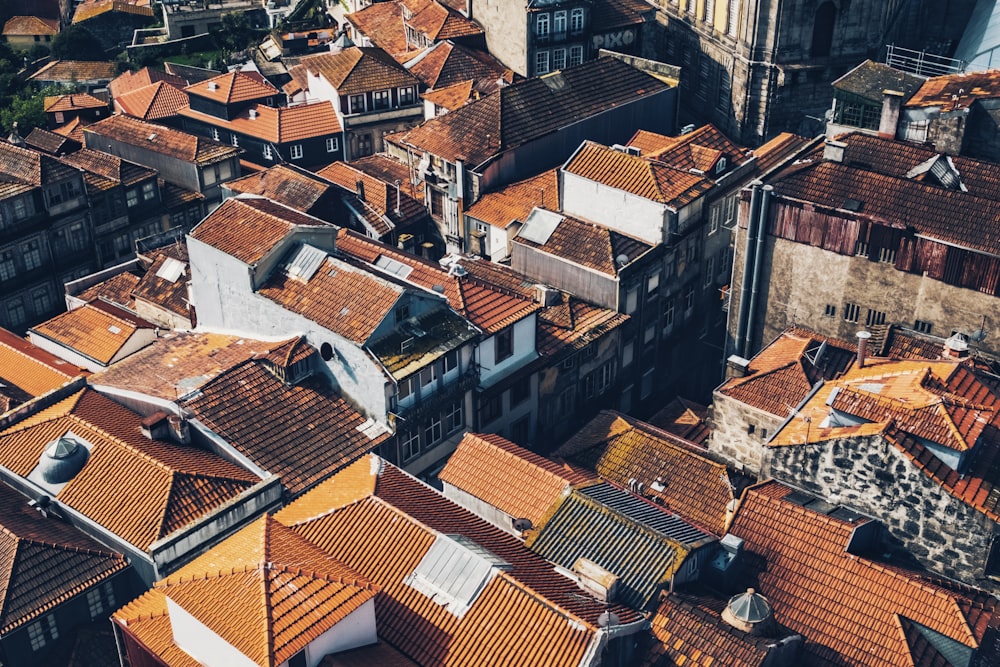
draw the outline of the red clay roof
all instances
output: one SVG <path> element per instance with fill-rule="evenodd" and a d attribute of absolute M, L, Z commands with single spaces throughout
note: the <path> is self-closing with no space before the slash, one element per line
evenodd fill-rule
<path fill-rule="evenodd" d="M 905 104 L 905 108 L 940 106 L 946 111 L 969 106 L 977 100 L 1000 98 L 1000 73 L 996 70 L 987 70 L 940 76 L 929 78 Z"/>
<path fill-rule="evenodd" d="M 402 3 L 397 0 L 372 3 L 358 11 L 345 15 L 345 21 L 352 25 L 374 45 L 401 61 L 418 49 L 416 45 L 408 44 L 402 18 Z"/>
<path fill-rule="evenodd" d="M 59 21 L 56 19 L 47 19 L 36 16 L 13 16 L 4 23 L 2 34 L 12 36 L 56 35 L 59 31 Z"/>
<path fill-rule="evenodd" d="M 181 89 L 187 86 L 188 82 L 181 77 L 167 73 L 163 71 L 147 67 L 143 68 L 135 72 L 124 72 L 109 83 L 108 87 L 112 97 L 115 98 L 162 81 Z"/>
<path fill-rule="evenodd" d="M 439 479 L 481 500 L 514 518 L 527 518 L 537 527 L 546 513 L 571 485 L 588 481 L 595 478 L 540 456 L 513 443 L 498 435 L 466 433 L 439 475 Z"/>
<path fill-rule="evenodd" d="M 188 97 L 177 85 L 164 81 L 158 81 L 152 84 L 123 93 L 115 98 L 115 106 L 120 112 L 143 120 L 152 121 L 171 117 L 177 115 L 178 110 L 188 105 Z"/>
<path fill-rule="evenodd" d="M 421 201 L 412 196 L 413 188 L 408 188 L 401 181 L 398 192 L 391 175 L 374 175 L 364 170 L 362 165 L 337 161 L 317 171 L 318 175 L 356 194 L 364 206 L 371 209 L 377 216 L 385 216 L 397 227 L 406 226 L 427 218 L 426 208 Z M 363 199 L 358 187 L 360 181 L 363 185 Z M 388 229 L 381 233 L 388 233 L 392 229 Z M 408 178 L 398 180 L 408 182 Z"/>
<path fill-rule="evenodd" d="M 913 666 L 910 646 L 900 624 L 903 617 L 964 646 L 976 649 L 985 636 L 988 623 L 995 622 L 997 599 L 969 588 L 951 588 L 948 584 L 881 564 L 846 551 L 857 524 L 810 510 L 783 499 L 793 490 L 772 481 L 747 490 L 730 532 L 743 539 L 751 577 L 756 577 L 759 592 L 768 598 L 778 623 L 806 637 L 805 649 L 811 665 L 853 665 L 869 667 Z"/>
<path fill-rule="evenodd" d="M 107 108 L 107 103 L 88 94 L 84 93 L 76 93 L 67 95 L 51 96 L 44 97 L 43 106 L 45 112 L 70 111 L 95 108 Z"/>
<path fill-rule="evenodd" d="M 276 95 L 280 92 L 259 73 L 255 72 L 234 71 L 189 85 L 183 90 L 188 93 L 226 104 L 258 100 Z"/>
<path fill-rule="evenodd" d="M 420 81 L 382 50 L 374 47 L 360 47 L 354 46 L 337 53 L 320 54 L 303 58 L 293 70 L 304 70 L 321 75 L 340 95 L 351 95 L 392 88 L 417 85 Z"/>
<path fill-rule="evenodd" d="M 650 424 L 698 445 L 707 447 L 707 441 L 711 434 L 711 427 L 707 420 L 708 414 L 708 407 L 680 397 L 677 397 L 647 420 Z"/>
<path fill-rule="evenodd" d="M 408 69 L 430 88 L 439 89 L 461 82 L 470 81 L 495 81 L 503 78 L 508 84 L 512 79 L 512 71 L 487 53 L 450 42 L 439 42 L 431 47 L 409 65 Z"/>
<path fill-rule="evenodd" d="M 32 396 L 39 396 L 63 385 L 76 376 L 89 373 L 35 346 L 5 329 L 0 328 L 0 381 L 4 384 L 12 384 Z"/>
<path fill-rule="evenodd" d="M 324 179 L 304 170 L 285 164 L 279 164 L 266 169 L 225 183 L 225 187 L 233 192 L 250 194 L 262 196 L 299 211 L 312 215 L 330 215 L 330 211 L 323 206 L 330 196 L 336 197 L 341 190 Z"/>
<path fill-rule="evenodd" d="M 471 100 L 474 83 L 472 79 L 455 83 L 451 85 L 433 90 L 427 90 L 422 94 L 422 98 L 432 103 L 438 107 L 451 111 L 460 108 Z"/>
<path fill-rule="evenodd" d="M 499 229 L 505 229 L 515 221 L 523 222 L 535 207 L 548 208 L 558 207 L 558 169 L 552 169 L 535 176 L 508 185 L 498 191 L 486 193 L 469 208 L 465 214 Z"/>
<path fill-rule="evenodd" d="M 95 81 L 109 81 L 115 77 L 115 66 L 113 62 L 107 61 L 90 61 L 54 60 L 45 65 L 28 78 L 37 81 L 55 81 L 71 83 Z"/>
<path fill-rule="evenodd" d="M 85 132 L 107 137 L 136 146 L 141 146 L 174 158 L 202 165 L 214 164 L 242 154 L 243 150 L 214 140 L 138 119 L 125 115 L 117 114 L 87 126 Z"/>
<path fill-rule="evenodd" d="M 444 40 L 485 34 L 483 30 L 479 25 L 448 6 L 432 0 L 402 0 L 402 4 L 410 11 L 410 18 L 404 21 L 419 32 L 425 35 L 432 41 Z"/>
<path fill-rule="evenodd" d="M 126 14 L 149 17 L 154 17 L 154 12 L 148 0 L 86 0 L 76 6 L 72 20 L 72 24 L 77 24 L 108 12 L 118 12 Z"/>
<path fill-rule="evenodd" d="M 273 143 L 285 143 L 318 137 L 335 135 L 342 132 L 340 121 L 331 103 L 326 101 L 285 107 L 275 107 L 259 104 L 242 111 L 236 116 L 228 120 L 194 110 L 187 106 L 178 109 L 178 115 L 197 120 L 212 126 L 254 137 Z"/>
<path fill-rule="evenodd" d="M 32 333 L 43 337 L 106 366 L 130 343 L 133 335 L 140 330 L 155 330 L 156 326 L 117 307 L 100 301 L 96 301 L 70 311 L 65 312 L 35 326 L 30 329 Z"/>
<path fill-rule="evenodd" d="M 712 124 L 706 124 L 688 133 L 674 137 L 668 137 L 640 129 L 627 144 L 641 149 L 641 156 L 655 159 L 678 169 L 687 170 L 696 169 L 706 173 L 710 179 L 714 176 L 710 172 L 715 166 L 719 157 L 725 157 L 728 163 L 726 169 L 742 164 L 750 159 L 749 151 L 738 146 Z"/>

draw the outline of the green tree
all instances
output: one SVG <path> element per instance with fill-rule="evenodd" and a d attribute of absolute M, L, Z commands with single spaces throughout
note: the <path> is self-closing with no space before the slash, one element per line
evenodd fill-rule
<path fill-rule="evenodd" d="M 8 101 L 0 110 L 0 126 L 3 130 L 3 139 L 10 132 L 16 121 L 18 131 L 21 136 L 25 136 L 35 127 L 46 128 L 47 120 L 44 111 L 44 97 L 64 94 L 70 91 L 60 86 L 48 86 L 36 92 L 30 88 L 23 88 Z"/>
<path fill-rule="evenodd" d="M 71 25 L 60 31 L 53 40 L 51 46 L 51 55 L 56 59 L 61 59 L 88 61 L 100 61 L 106 58 L 104 50 L 100 43 L 85 27 L 78 25 Z"/>

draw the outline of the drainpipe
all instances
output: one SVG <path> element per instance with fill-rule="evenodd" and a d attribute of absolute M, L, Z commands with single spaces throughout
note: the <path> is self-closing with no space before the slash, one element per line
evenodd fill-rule
<path fill-rule="evenodd" d="M 762 189 L 757 235 L 750 302 L 748 310 L 745 344 L 741 357 L 750 358 L 753 340 L 759 289 L 761 280 L 763 255 L 766 244 L 767 224 L 770 202 L 774 187 L 766 184 Z"/>
<path fill-rule="evenodd" d="M 751 190 L 751 197 L 747 231 L 746 250 L 744 256 L 744 264 L 741 285 L 737 330 L 735 345 L 735 353 L 740 354 L 744 348 L 747 328 L 746 327 L 750 290 L 752 281 L 756 244 L 757 227 L 759 220 L 760 199 L 761 193 L 760 189 L 763 184 L 760 180 L 755 180 L 750 184 Z"/>

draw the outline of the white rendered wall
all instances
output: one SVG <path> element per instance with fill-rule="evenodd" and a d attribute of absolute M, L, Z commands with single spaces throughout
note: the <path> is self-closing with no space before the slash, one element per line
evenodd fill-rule
<path fill-rule="evenodd" d="M 174 642 L 179 648 L 206 667 L 258 667 L 257 664 L 167 597 L 167 604 Z"/>
<path fill-rule="evenodd" d="M 306 648 L 307 667 L 316 667 L 323 659 L 327 655 L 349 650 L 377 642 L 375 609 L 373 597 L 324 633 L 312 641 Z"/>
<path fill-rule="evenodd" d="M 561 172 L 563 212 L 571 216 L 595 222 L 655 245 L 663 243 L 665 239 L 665 226 L 668 213 L 665 205 L 565 172 Z"/>
<path fill-rule="evenodd" d="M 506 359 L 496 363 L 495 358 L 495 336 L 489 336 L 482 341 L 477 349 L 478 359 L 480 370 L 480 383 L 488 385 L 491 379 L 528 361 L 535 358 L 536 322 L 535 313 L 513 323 L 513 354 Z"/>

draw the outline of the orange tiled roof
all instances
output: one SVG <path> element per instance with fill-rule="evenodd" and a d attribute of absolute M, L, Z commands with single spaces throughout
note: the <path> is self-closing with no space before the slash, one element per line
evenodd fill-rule
<path fill-rule="evenodd" d="M 162 81 L 170 84 L 180 89 L 188 85 L 187 81 L 181 77 L 148 67 L 144 67 L 136 72 L 124 72 L 109 83 L 108 87 L 112 97 L 115 98 Z"/>
<path fill-rule="evenodd" d="M 539 526 L 544 515 L 571 485 L 588 481 L 594 478 L 566 466 L 562 466 L 521 447 L 497 435 L 467 433 L 439 475 L 439 479 L 499 509 L 513 518 L 529 518 L 534 526 Z"/>
<path fill-rule="evenodd" d="M 812 140 L 786 132 L 780 134 L 752 151 L 757 158 L 757 169 L 759 173 L 765 173 L 785 162 L 790 157 L 810 144 Z"/>
<path fill-rule="evenodd" d="M 184 404 L 203 423 L 224 438 L 255 464 L 273 474 L 280 475 L 283 486 L 292 494 L 298 494 L 381 445 L 390 433 L 384 429 L 377 429 L 363 416 L 343 400 L 322 376 L 315 376 L 291 385 L 281 382 L 258 362 L 247 361 L 202 385 L 198 393 Z M 307 345 L 286 346 L 285 361 L 293 363 L 290 354 L 315 351 Z"/>
<path fill-rule="evenodd" d="M 56 81 L 70 83 L 93 81 L 109 81 L 115 77 L 115 67 L 113 62 L 105 61 L 88 61 L 54 60 L 45 65 L 28 78 L 37 81 Z"/>
<path fill-rule="evenodd" d="M 729 518 L 728 512 L 735 496 L 727 467 L 708 458 L 704 450 L 691 443 L 636 419 L 605 409 L 552 454 L 553 458 L 566 459 L 572 464 L 595 471 L 602 478 L 623 486 L 634 480 L 643 483 L 642 495 L 662 504 L 671 510 L 718 535 L 723 535 Z"/>
<path fill-rule="evenodd" d="M 234 498 L 257 482 L 259 478 L 216 455 L 200 449 L 145 438 L 140 431 L 140 416 L 92 390 L 86 389 L 72 395 L 0 432 L 0 464 L 21 477 L 28 477 L 49 445 L 69 432 L 93 445 L 82 470 L 53 495 L 56 499 L 140 549 L 146 550 L 156 541 L 197 520 Z"/>
<path fill-rule="evenodd" d="M 142 146 L 181 160 L 207 165 L 223 161 L 242 154 L 243 150 L 214 140 L 120 114 L 117 114 L 87 126 L 85 132 L 107 137 L 136 146 Z"/>
<path fill-rule="evenodd" d="M 77 116 L 66 123 L 54 129 L 53 132 L 74 140 L 83 145 L 84 143 L 83 129 L 88 123 Z"/>
<path fill-rule="evenodd" d="M 552 566 L 523 546 L 518 539 L 495 528 L 448 501 L 441 494 L 372 455 L 325 482 L 277 514 L 275 518 L 289 525 L 333 556 L 372 580 L 382 589 L 375 595 L 380 637 L 419 664 L 462 665 L 510 664 L 558 666 L 578 664 L 597 627 L 597 618 L 606 608 L 588 598 L 569 580 L 553 575 Z M 511 565 L 493 575 L 465 615 L 456 616 L 405 581 L 440 534 L 463 536 Z M 611 608 L 624 626 L 641 618 L 635 611 L 613 604 Z"/>
<path fill-rule="evenodd" d="M 354 13 L 347 14 L 344 19 L 353 26 L 361 34 L 365 36 L 376 46 L 400 61 L 417 50 L 416 46 L 408 43 L 402 19 L 402 2 L 396 1 L 375 2 Z"/>
<path fill-rule="evenodd" d="M 430 290 L 439 285 L 451 307 L 485 332 L 494 333 L 538 311 L 540 306 L 531 299 L 510 292 L 470 275 L 459 276 L 444 270 L 440 265 L 374 241 L 349 230 L 343 229 L 339 232 L 337 246 L 339 251 L 374 265 L 380 257 L 386 257 L 402 263 L 413 269 L 404 280 Z"/>
<path fill-rule="evenodd" d="M 80 148 L 79 144 L 73 140 L 45 129 L 36 127 L 24 138 L 26 147 L 46 153 L 50 155 L 57 156 L 69 153 Z"/>
<path fill-rule="evenodd" d="M 226 104 L 258 100 L 276 95 L 280 92 L 259 73 L 255 72 L 234 71 L 189 85 L 183 90 L 188 93 Z"/>
<path fill-rule="evenodd" d="M 419 83 L 418 79 L 382 50 L 374 47 L 360 47 L 354 46 L 337 53 L 320 54 L 303 58 L 293 70 L 299 69 L 321 75 L 341 95 L 351 95 L 404 86 L 412 86 Z"/>
<path fill-rule="evenodd" d="M 440 88 L 426 91 L 422 94 L 422 98 L 440 107 L 449 111 L 454 111 L 469 102 L 472 96 L 474 81 L 471 79 L 462 81 Z"/>
<path fill-rule="evenodd" d="M 709 191 L 714 185 L 705 177 L 672 167 L 660 161 L 629 154 L 588 140 L 562 168 L 567 172 L 656 202 L 673 206 L 684 206 Z"/>
<path fill-rule="evenodd" d="M 339 189 L 313 174 L 292 165 L 278 164 L 262 171 L 226 182 L 225 187 L 235 192 L 262 196 L 284 205 L 311 215 L 330 215 L 323 205 Z"/>
<path fill-rule="evenodd" d="M 969 106 L 977 100 L 984 99 L 993 99 L 1000 96 L 1000 73 L 996 70 L 987 70 L 940 76 L 929 78 L 905 104 L 905 108 L 940 106 L 946 111 Z"/>
<path fill-rule="evenodd" d="M 343 129 L 332 103 L 326 101 L 285 107 L 272 107 L 258 104 L 241 112 L 233 118 L 228 120 L 194 110 L 187 106 L 178 109 L 179 115 L 206 123 L 212 126 L 258 138 L 272 143 L 284 143 L 317 137 L 327 136 L 341 133 Z"/>
<path fill-rule="evenodd" d="M 107 103 L 83 92 L 65 95 L 51 96 L 44 97 L 43 106 L 45 112 L 68 111 L 96 108 L 107 108 Z"/>
<path fill-rule="evenodd" d="M 5 329 L 0 328 L 0 382 L 17 387 L 31 396 L 39 396 L 61 386 L 78 375 L 86 375 L 87 371 L 80 369 L 65 361 L 35 346 Z"/>
<path fill-rule="evenodd" d="M 115 612 L 112 619 L 128 628 L 129 632 L 162 658 L 168 658 L 177 647 L 167 646 L 161 629 L 155 619 L 169 614 L 166 599 L 176 604 L 260 667 L 275 667 L 285 662 L 373 597 L 378 589 L 349 568 L 336 561 L 296 533 L 266 514 L 165 579 L 158 582 L 138 600 Z"/>
<path fill-rule="evenodd" d="M 142 120 L 153 121 L 171 117 L 177 115 L 178 110 L 188 105 L 188 97 L 179 87 L 166 81 L 158 81 L 152 84 L 123 93 L 115 98 L 116 109 L 122 113 Z"/>
<path fill-rule="evenodd" d="M 191 231 L 191 237 L 224 252 L 249 265 L 253 266 L 293 230 L 297 225 L 314 226 L 328 226 L 323 221 L 301 213 L 293 209 L 263 198 L 237 197 L 227 199 Z"/>
<path fill-rule="evenodd" d="M 99 299 L 120 307 L 134 312 L 134 299 L 132 293 L 139 282 L 140 276 L 130 272 L 126 271 L 115 275 L 88 288 L 74 296 L 80 301 L 88 302 Z"/>
<path fill-rule="evenodd" d="M 500 190 L 483 195 L 475 204 L 466 211 L 466 215 L 475 218 L 500 229 L 505 229 L 515 221 L 523 222 L 535 207 L 546 208 L 558 207 L 558 169 L 552 169 L 537 175 L 506 186 Z"/>
<path fill-rule="evenodd" d="M 397 198 L 397 187 L 386 176 L 368 174 L 359 164 L 336 161 L 317 171 L 318 175 L 358 195 L 359 201 L 379 216 L 385 216 L 397 227 L 408 225 L 427 217 L 426 209 L 422 202 L 413 197 L 401 181 Z M 358 188 L 358 182 L 363 183 L 363 200 Z M 392 230 L 388 229 L 381 233 L 387 233 Z M 406 182 L 408 178 L 399 180 Z"/>
<path fill-rule="evenodd" d="M 435 44 L 418 57 L 414 58 L 408 69 L 429 87 L 436 89 L 471 80 L 475 81 L 504 79 L 508 84 L 512 79 L 512 71 L 487 53 L 447 41 Z"/>
<path fill-rule="evenodd" d="M 153 261 L 134 289 L 133 294 L 135 299 L 158 306 L 170 312 L 189 319 L 191 318 L 188 300 L 188 283 L 190 272 L 186 245 L 181 242 L 152 252 Z M 183 264 L 178 275 L 173 273 L 173 268 L 177 266 L 176 262 Z"/>
<path fill-rule="evenodd" d="M 118 12 L 137 16 L 154 17 L 154 12 L 148 1 L 112 0 L 87 0 L 77 5 L 73 16 L 72 23 L 77 24 L 108 12 Z"/>
<path fill-rule="evenodd" d="M 710 170 L 714 168 L 719 158 L 724 156 L 728 162 L 727 167 L 743 164 L 750 159 L 750 152 L 738 146 L 712 124 L 706 124 L 688 133 L 674 137 L 669 137 L 640 129 L 627 144 L 641 149 L 641 156 L 655 159 L 678 169 L 685 170 L 695 169 L 705 172 L 711 178 Z"/>
<path fill-rule="evenodd" d="M 104 152 L 90 149 L 82 149 L 61 158 L 63 161 L 88 172 L 110 180 L 116 185 L 131 185 L 154 178 L 158 174 L 155 170 Z"/>
<path fill-rule="evenodd" d="M 115 306 L 98 301 L 58 315 L 30 329 L 30 332 L 50 340 L 106 366 L 130 343 L 133 335 L 141 329 L 153 330 L 157 327 Z"/>
<path fill-rule="evenodd" d="M 0 631 L 6 635 L 62 603 L 105 581 L 129 566 L 125 558 L 93 540 L 68 523 L 44 516 L 28 504 L 28 499 L 5 484 L 0 484 L 0 592 Z"/>
<path fill-rule="evenodd" d="M 792 490 L 773 481 L 748 490 L 730 532 L 743 539 L 751 579 L 756 576 L 757 588 L 772 604 L 776 622 L 804 636 L 809 664 L 878 667 L 913 665 L 910 647 L 899 623 L 903 617 L 968 648 L 977 648 L 984 638 L 988 623 L 996 621 L 997 599 L 969 588 L 951 588 L 948 584 L 881 564 L 849 552 L 847 547 L 858 524 L 815 512 L 784 499 Z"/>
<path fill-rule="evenodd" d="M 56 19 L 48 19 L 35 16 L 13 16 L 4 23 L 2 35 L 13 36 L 56 35 L 59 31 L 59 21 Z"/>
<path fill-rule="evenodd" d="M 478 24 L 462 15 L 458 12 L 434 0 L 402 0 L 402 4 L 410 11 L 410 18 L 404 22 L 433 41 L 444 40 L 485 34 L 483 30 Z"/>
<path fill-rule="evenodd" d="M 752 359 L 746 377 L 729 379 L 716 390 L 720 393 L 752 407 L 782 418 L 786 417 L 809 393 L 817 381 L 834 379 L 846 370 L 853 361 L 856 349 L 855 345 L 793 327 L 785 331 Z M 820 347 L 824 351 L 823 356 L 816 360 Z"/>

